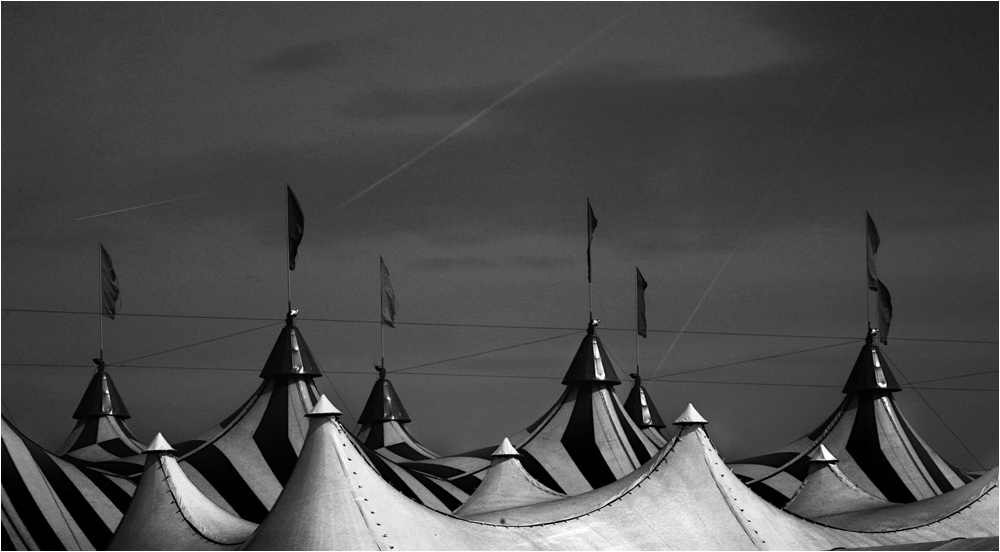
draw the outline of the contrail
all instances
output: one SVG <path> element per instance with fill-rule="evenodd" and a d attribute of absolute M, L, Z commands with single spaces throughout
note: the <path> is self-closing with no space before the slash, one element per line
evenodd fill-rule
<path fill-rule="evenodd" d="M 862 40 L 814 117 L 803 134 L 786 163 L 773 181 L 762 201 L 749 221 L 744 227 L 735 244 L 729 253 L 680 331 L 676 335 L 666 353 L 654 371 L 653 376 L 655 376 L 690 323 L 711 291 L 714 285 L 733 257 L 749 230 L 753 226 L 793 163 L 820 117 L 825 111 L 834 95 L 869 38 L 876 25 L 883 15 L 888 4 L 885 4 L 875 18 Z"/>
<path fill-rule="evenodd" d="M 153 206 L 174 202 L 186 199 L 205 195 L 212 192 L 203 192 L 201 193 L 193 194 L 180 197 L 147 204 L 113 211 L 104 213 L 86 216 L 75 219 L 73 221 L 78 221 L 115 214 Z"/>
<path fill-rule="evenodd" d="M 338 210 L 360 198 L 425 156 L 432 151 L 474 123 L 479 119 L 504 102 L 541 78 L 563 63 L 578 51 L 638 10 L 640 6 L 638 6 L 591 35 L 569 51 L 556 61 L 528 80 L 516 87 L 460 125 L 452 131 L 386 175 L 356 194 L 336 209 Z"/>

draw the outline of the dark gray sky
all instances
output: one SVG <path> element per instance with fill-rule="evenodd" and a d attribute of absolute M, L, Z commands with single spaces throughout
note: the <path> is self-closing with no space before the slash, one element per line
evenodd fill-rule
<path fill-rule="evenodd" d="M 870 211 L 882 235 L 878 274 L 891 290 L 896 313 L 886 351 L 900 381 L 927 382 L 897 394 L 902 409 L 932 447 L 961 467 L 997 464 L 998 254 L 997 4 L 516 3 L 96 4 L 3 4 L 2 373 L 4 411 L 34 439 L 53 449 L 66 437 L 100 343 L 97 315 L 14 312 L 9 309 L 97 312 L 97 242 L 108 248 L 122 283 L 122 316 L 104 323 L 105 358 L 112 363 L 145 357 L 110 369 L 133 415 L 130 425 L 144 441 L 160 430 L 172 442 L 193 437 L 236 409 L 255 387 L 278 325 L 166 353 L 157 353 L 264 326 L 283 316 L 286 304 L 284 184 L 292 185 L 306 214 L 305 235 L 291 285 L 300 328 L 328 376 L 317 382 L 336 404 L 356 417 L 374 380 L 380 344 L 378 325 L 325 320 L 378 320 L 378 255 L 390 266 L 402 322 L 584 328 L 587 320 L 585 201 L 589 196 L 600 222 L 593 242 L 593 302 L 605 343 L 626 374 L 636 363 L 634 322 L 634 265 L 646 275 L 649 328 L 709 333 L 653 332 L 639 346 L 639 362 L 659 411 L 670 420 L 692 401 L 707 419 L 718 448 L 729 458 L 770 450 L 808 432 L 835 408 L 861 342 L 775 357 L 865 336 L 864 211 Z M 409 429 L 431 448 L 448 454 L 497 442 L 539 417 L 563 390 L 559 382 L 582 337 L 577 335 L 412 369 L 391 377 L 414 421 Z M 567 330 L 401 325 L 384 336 L 389 371 L 559 336 Z M 81 218 L 194 195 L 202 195 L 99 217 Z"/>

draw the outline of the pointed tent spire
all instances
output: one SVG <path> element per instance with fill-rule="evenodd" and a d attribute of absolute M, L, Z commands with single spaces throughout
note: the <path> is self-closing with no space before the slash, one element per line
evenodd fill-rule
<path fill-rule="evenodd" d="M 401 423 L 407 423 L 411 420 L 394 388 L 389 380 L 385 377 L 386 373 L 384 367 L 376 366 L 379 376 L 372 390 L 364 408 L 358 420 L 358 424 L 379 423 L 389 421 L 395 421 Z"/>
<path fill-rule="evenodd" d="M 490 455 L 494 458 L 515 457 L 521 455 L 511 444 L 508 438 L 505 437 L 501 445 Z"/>
<path fill-rule="evenodd" d="M 332 404 L 327 398 L 325 394 L 322 394 L 314 406 L 306 415 L 308 417 L 328 417 L 332 416 L 336 417 L 341 415 L 341 411 L 334 406 Z"/>
<path fill-rule="evenodd" d="M 874 340 L 877 330 L 872 329 L 868 333 L 865 344 L 862 349 L 842 392 L 846 394 L 864 391 L 878 391 L 897 392 L 901 389 Z"/>
<path fill-rule="evenodd" d="M 294 324 L 294 318 L 297 314 L 298 310 L 289 310 L 286 316 L 285 324 L 260 374 L 261 378 L 289 375 L 297 375 L 315 377 L 322 375 L 318 364 L 312 355 L 300 331 Z"/>
<path fill-rule="evenodd" d="M 84 419 L 105 416 L 113 416 L 124 419 L 130 418 L 130 414 L 113 383 L 110 375 L 105 369 L 105 364 L 102 359 L 94 359 L 97 369 L 88 386 L 73 416 L 76 419 Z"/>
<path fill-rule="evenodd" d="M 827 449 L 825 445 L 820 444 L 818 448 L 809 456 L 810 462 L 821 463 L 835 463 L 839 460 Z"/>
<path fill-rule="evenodd" d="M 708 423 L 693 406 L 690 402 L 685 409 L 677 419 L 672 423 L 676 425 L 707 424 Z"/>
<path fill-rule="evenodd" d="M 641 383 L 641 377 L 637 374 L 630 374 L 634 381 L 634 384 L 624 404 L 625 410 L 640 429 L 651 428 L 665 428 L 666 426 L 659 414 L 645 389 Z"/>
<path fill-rule="evenodd" d="M 177 451 L 166 441 L 162 434 L 158 432 L 156 435 L 143 452 L 148 453 L 173 453 Z"/>
<path fill-rule="evenodd" d="M 595 333 L 595 329 L 600 320 L 591 320 L 588 326 L 587 333 L 580 346 L 562 382 L 565 385 L 577 383 L 595 382 L 606 383 L 612 385 L 617 385 L 621 383 L 615 372 L 608 355 L 600 339 Z"/>

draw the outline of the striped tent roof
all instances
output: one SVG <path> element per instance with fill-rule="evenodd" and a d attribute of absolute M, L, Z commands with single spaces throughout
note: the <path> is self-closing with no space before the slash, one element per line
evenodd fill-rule
<path fill-rule="evenodd" d="M 810 460 L 809 474 L 783 509 L 800 516 L 812 519 L 852 511 L 867 510 L 889 506 L 893 504 L 866 492 L 847 478 L 837 465 L 831 454 L 821 444 L 817 451 L 821 449 L 826 455 L 812 453 Z"/>
<path fill-rule="evenodd" d="M 450 549 L 477 550 L 549 549 L 825 549 L 911 543 L 994 536 L 998 532 L 996 480 L 981 487 L 976 495 L 958 492 L 932 511 L 933 519 L 923 521 L 920 514 L 902 512 L 899 526 L 871 531 L 840 529 L 815 523 L 781 511 L 754 494 L 733 475 L 710 442 L 702 423 L 686 424 L 672 444 L 658 452 L 645 468 L 602 489 L 552 502 L 523 507 L 556 516 L 549 520 L 519 523 L 509 516 L 496 523 L 475 522 L 436 512 L 404 499 L 371 469 L 343 426 L 333 417 L 314 419 L 298 465 L 274 508 L 244 545 L 245 549 L 387 550 Z"/>
<path fill-rule="evenodd" d="M 968 483 L 973 477 L 946 462 L 924 442 L 906 420 L 893 399 L 893 392 L 900 389 L 882 353 L 870 336 L 860 353 L 843 392 L 847 394 L 836 410 L 820 425 L 807 435 L 772 453 L 731 463 L 732 470 L 763 497 L 778 506 L 783 506 L 801 485 L 809 470 L 809 454 L 822 443 L 839 460 L 839 469 L 860 488 L 878 498 L 897 503 L 906 503 L 942 494 Z"/>
<path fill-rule="evenodd" d="M 135 484 L 127 479 L 103 473 L 61 458 L 50 453 L 28 439 L 3 416 L 2 423 L 2 550 L 44 549 L 89 550 L 102 549 L 107 545 L 127 508 L 135 489 Z"/>
<path fill-rule="evenodd" d="M 145 467 L 132 500 L 107 548 L 109 550 L 211 550 L 234 549 L 245 541 L 258 525 L 242 519 L 218 506 L 197 489 L 177 463 L 174 449 L 158 434 L 147 450 Z"/>
<path fill-rule="evenodd" d="M 404 424 L 411 421 L 398 395 L 383 368 L 379 367 L 379 374 L 358 421 L 357 437 L 363 444 L 388 460 L 396 462 L 409 462 L 440 457 L 423 446 L 408 432 Z"/>
<path fill-rule="evenodd" d="M 521 464 L 534 478 L 560 493 L 575 495 L 606 485 L 630 473 L 650 459 L 660 447 L 645 436 L 627 412 L 611 386 L 620 383 L 606 349 L 591 324 L 563 380 L 566 388 L 554 406 L 533 424 L 509 439 L 521 455 Z"/>
<path fill-rule="evenodd" d="M 180 466 L 197 488 L 216 504 L 246 520 L 257 523 L 262 520 L 279 495 L 293 468 L 303 444 L 308 424 L 305 415 L 314 405 L 319 396 L 313 378 L 321 374 L 319 366 L 310 352 L 302 333 L 294 324 L 294 313 L 290 313 L 260 374 L 264 381 L 246 402 L 217 426 L 196 439 L 175 445 Z"/>
<path fill-rule="evenodd" d="M 629 374 L 633 379 L 633 385 L 624 403 L 624 408 L 636 425 L 657 448 L 661 448 L 667 444 L 668 439 L 660 430 L 666 427 L 645 387 L 641 384 L 641 377 L 637 374 Z"/>
<path fill-rule="evenodd" d="M 58 451 L 58 455 L 84 461 L 106 470 L 125 475 L 136 475 L 142 466 L 141 452 L 144 446 L 134 438 L 125 421 L 130 415 L 101 359 L 95 359 L 97 368 L 74 414 L 77 423 L 67 439 Z"/>

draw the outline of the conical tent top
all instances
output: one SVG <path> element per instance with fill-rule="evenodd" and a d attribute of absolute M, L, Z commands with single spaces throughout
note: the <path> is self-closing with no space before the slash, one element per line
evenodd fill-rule
<path fill-rule="evenodd" d="M 390 381 L 385 378 L 385 369 L 378 365 L 379 376 L 371 392 L 363 410 L 358 420 L 358 424 L 367 424 L 394 421 L 401 423 L 407 423 L 411 421 L 399 397 Z"/>
<path fill-rule="evenodd" d="M 842 393 L 852 393 L 864 391 L 872 391 L 895 392 L 902 391 L 874 340 L 876 330 L 871 330 L 868 335 Z"/>
<path fill-rule="evenodd" d="M 693 406 L 690 402 L 681 414 L 673 423 L 675 425 L 704 424 L 708 423 Z"/>
<path fill-rule="evenodd" d="M 591 320 L 587 330 L 587 334 L 584 338 L 562 381 L 564 385 L 590 382 L 605 383 L 611 385 L 617 385 L 621 383 L 615 372 L 608 355 L 600 339 L 594 331 L 600 320 Z"/>
<path fill-rule="evenodd" d="M 322 394 L 313 407 L 306 415 L 308 417 L 319 417 L 340 416 L 341 412 L 328 400 L 325 394 Z"/>
<path fill-rule="evenodd" d="M 521 455 L 511 444 L 508 438 L 504 438 L 503 442 L 501 444 L 491 455 L 493 458 L 512 457 L 516 457 Z"/>
<path fill-rule="evenodd" d="M 825 463 L 835 463 L 839 460 L 821 443 L 818 448 L 813 451 L 809 458 L 810 462 Z"/>
<path fill-rule="evenodd" d="M 312 355 L 300 331 L 294 324 L 294 318 L 297 314 L 298 310 L 290 310 L 286 316 L 286 322 L 260 374 L 261 378 L 290 375 L 296 375 L 314 377 L 322 375 L 318 364 Z"/>
<path fill-rule="evenodd" d="M 110 374 L 105 371 L 105 365 L 102 359 L 94 359 L 97 368 L 73 416 L 76 419 L 83 419 L 106 416 L 113 416 L 124 419 L 130 418 L 130 414 L 113 383 Z"/>
<path fill-rule="evenodd" d="M 638 428 L 643 429 L 650 427 L 657 428 L 665 428 L 666 426 L 655 407 L 647 392 L 641 383 L 641 378 L 636 374 L 630 374 L 634 380 L 634 384 L 624 404 L 624 408 L 631 418 L 636 424 Z"/>
<path fill-rule="evenodd" d="M 143 452 L 148 453 L 176 453 L 175 449 L 168 443 L 159 431 Z"/>

